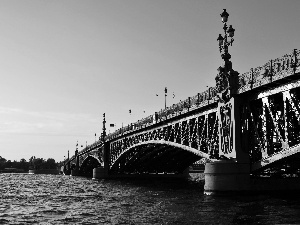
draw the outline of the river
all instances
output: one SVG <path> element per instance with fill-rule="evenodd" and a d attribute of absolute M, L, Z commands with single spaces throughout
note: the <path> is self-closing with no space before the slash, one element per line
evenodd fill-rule
<path fill-rule="evenodd" d="M 290 194 L 266 194 L 214 196 L 203 195 L 203 181 L 198 180 L 194 177 L 188 180 L 164 180 L 160 179 L 142 180 L 93 180 L 89 178 L 58 175 L 5 174 L 0 174 L 0 224 L 152 224 L 252 224 L 300 224 L 300 195 Z"/>

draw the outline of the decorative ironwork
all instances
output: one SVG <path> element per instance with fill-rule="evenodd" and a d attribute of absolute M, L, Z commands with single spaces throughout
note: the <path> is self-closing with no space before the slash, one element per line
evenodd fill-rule
<path fill-rule="evenodd" d="M 220 102 L 228 102 L 228 101 L 230 98 L 229 87 L 230 89 L 230 78 L 228 73 L 226 73 L 224 68 L 223 67 L 219 67 L 218 69 L 218 73 L 216 77 L 215 76 L 216 84 L 216 90 L 218 93 L 218 97 Z"/>
<path fill-rule="evenodd" d="M 241 112 L 241 132 L 242 136 L 241 143 L 243 144 L 243 148 L 249 153 L 250 159 L 253 165 L 253 170 L 258 170 L 286 157 L 300 152 L 299 146 L 300 142 L 300 82 L 293 82 L 276 88 L 272 91 L 260 93 L 257 98 L 253 98 L 243 104 Z"/>
<path fill-rule="evenodd" d="M 241 93 L 246 92 L 259 87 L 269 84 L 273 82 L 278 81 L 294 74 L 300 72 L 300 65 L 298 57 L 299 57 L 300 50 L 294 49 L 293 53 L 287 54 L 274 60 L 270 60 L 269 62 L 261 66 L 255 68 L 250 71 L 243 74 L 239 75 L 238 79 L 239 81 L 237 85 L 237 93 Z"/>
<path fill-rule="evenodd" d="M 294 49 L 293 54 L 294 56 L 295 57 L 291 59 L 291 69 L 292 67 L 295 74 L 298 65 L 297 50 L 298 49 Z"/>
<path fill-rule="evenodd" d="M 224 155 L 232 153 L 233 147 L 233 122 L 231 117 L 232 105 L 230 102 L 220 107 L 220 123 L 219 121 L 220 127 L 220 138 L 221 136 L 220 143 L 220 149 Z"/>
<path fill-rule="evenodd" d="M 115 141 L 111 141 L 110 147 L 110 151 L 111 159 L 110 166 L 112 166 L 118 159 L 124 155 L 128 155 L 126 153 L 129 149 L 139 145 L 143 146 L 143 143 L 147 144 L 148 142 L 160 144 L 173 143 L 179 146 L 192 148 L 196 152 L 198 151 L 200 156 L 203 152 L 208 155 L 212 158 L 218 157 L 218 121 L 215 110 L 207 114 L 194 115 L 190 117 L 183 119 L 175 121 L 166 125 L 158 126 L 152 129 L 116 139 Z"/>

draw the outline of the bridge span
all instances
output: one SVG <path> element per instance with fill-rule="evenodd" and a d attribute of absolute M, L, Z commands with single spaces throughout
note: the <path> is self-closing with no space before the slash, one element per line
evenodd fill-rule
<path fill-rule="evenodd" d="M 66 161 L 64 167 L 65 173 L 92 175 L 96 178 L 104 178 L 128 176 L 171 175 L 184 175 L 186 171 L 193 163 L 201 161 L 205 166 L 205 191 L 232 190 L 247 190 L 253 188 L 253 177 L 279 177 L 284 178 L 299 177 L 300 167 L 300 70 L 299 56 L 300 51 L 295 49 L 294 51 L 281 57 L 268 62 L 243 74 L 236 72 L 227 64 L 219 68 L 215 86 L 164 109 L 152 115 L 117 130 L 113 133 L 106 135 L 105 122 L 105 116 L 103 120 L 103 132 L 100 140 L 84 148 Z"/>

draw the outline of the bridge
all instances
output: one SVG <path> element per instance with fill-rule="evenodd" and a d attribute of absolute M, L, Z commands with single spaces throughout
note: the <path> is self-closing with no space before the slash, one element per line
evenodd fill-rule
<path fill-rule="evenodd" d="M 197 162 L 205 165 L 205 193 L 211 193 L 221 191 L 278 190 L 300 189 L 300 154 L 300 76 L 299 50 L 295 49 L 290 53 L 276 59 L 271 60 L 263 65 L 252 69 L 244 74 L 240 74 L 232 68 L 231 56 L 227 48 L 233 44 L 234 30 L 231 25 L 227 27 L 228 14 L 225 9 L 221 15 L 223 24 L 224 36 L 220 34 L 218 38 L 219 48 L 224 65 L 219 67 L 216 78 L 216 85 L 183 101 L 161 110 L 152 115 L 137 121 L 119 129 L 111 134 L 106 134 L 105 122 L 105 113 L 103 120 L 103 131 L 100 140 L 86 147 L 80 151 L 76 150 L 75 155 L 64 162 L 64 173 L 75 175 L 89 175 L 95 178 L 138 177 L 160 176 L 165 177 L 171 177 L 188 176 L 188 167 Z"/>
<path fill-rule="evenodd" d="M 239 74 L 226 64 L 218 69 L 219 73 L 216 78 L 216 86 L 212 87 L 185 100 L 159 111 L 154 114 L 123 127 L 110 134 L 106 134 L 105 123 L 105 113 L 103 120 L 103 131 L 101 139 L 91 145 L 87 146 L 65 161 L 64 169 L 67 174 L 70 170 L 73 174 L 92 175 L 94 170 L 94 178 L 108 178 L 113 177 L 159 175 L 179 175 L 184 173 L 190 165 L 199 161 L 205 164 L 205 187 L 206 191 L 215 190 L 243 190 L 249 188 L 250 177 L 298 177 L 300 170 L 300 69 L 299 57 L 300 50 L 296 50 L 279 58 L 270 61 L 243 74 Z"/>

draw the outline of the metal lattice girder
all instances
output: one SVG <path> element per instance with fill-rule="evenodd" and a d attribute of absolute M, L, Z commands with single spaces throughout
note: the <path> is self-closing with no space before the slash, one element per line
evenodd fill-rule
<path fill-rule="evenodd" d="M 286 160 L 286 158 L 297 154 L 300 150 L 299 146 L 300 142 L 300 81 L 290 81 L 290 82 L 256 94 L 248 95 L 249 99 L 242 106 L 242 111 L 243 115 L 241 116 L 242 124 L 241 130 L 242 136 L 242 141 L 246 141 L 247 145 L 243 145 L 248 152 L 252 163 L 252 171 L 259 170 L 268 167 L 275 163 Z"/>
<path fill-rule="evenodd" d="M 146 154 L 141 146 L 144 144 L 155 143 L 155 148 L 158 148 L 163 143 L 172 148 L 179 149 L 184 152 L 186 148 L 187 150 L 196 156 L 189 160 L 188 162 L 199 159 L 200 155 L 210 158 L 209 153 L 213 158 L 218 150 L 218 128 L 217 130 L 218 119 L 216 115 L 216 109 L 210 109 L 205 112 L 201 112 L 193 115 L 166 123 L 161 123 L 150 129 L 146 129 L 140 132 L 136 132 L 135 134 L 125 135 L 123 137 L 117 138 L 110 143 L 110 165 L 112 170 L 116 171 L 122 169 L 130 171 L 139 170 L 145 170 L 143 163 L 147 155 L 151 155 L 153 155 L 151 159 L 153 162 L 158 160 L 162 155 L 157 156 L 154 149 L 152 154 L 150 152 Z M 166 154 L 166 157 L 170 157 L 174 152 L 169 151 L 170 155 Z M 165 166 L 170 162 L 165 162 Z"/>

